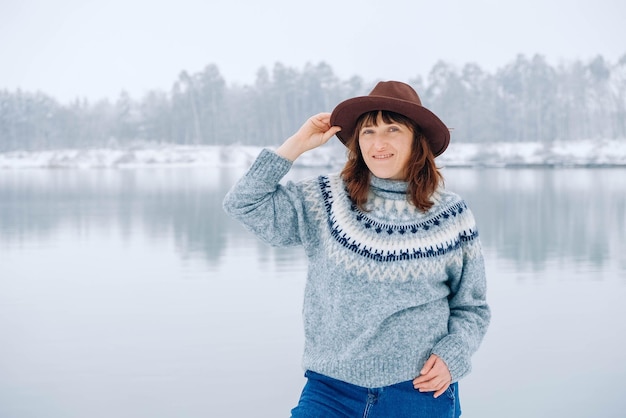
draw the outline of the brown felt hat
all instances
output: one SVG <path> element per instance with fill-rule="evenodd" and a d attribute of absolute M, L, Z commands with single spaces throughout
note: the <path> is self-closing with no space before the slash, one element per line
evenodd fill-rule
<path fill-rule="evenodd" d="M 442 154 L 446 149 L 450 140 L 450 131 L 445 125 L 433 112 L 422 106 L 420 98 L 414 89 L 407 84 L 396 81 L 382 81 L 376 85 L 369 95 L 352 98 L 339 103 L 332 112 L 330 119 L 330 126 L 339 126 L 343 129 L 335 135 L 345 144 L 352 137 L 358 117 L 370 111 L 382 110 L 395 112 L 407 117 L 415 122 L 425 136 L 435 156 Z"/>

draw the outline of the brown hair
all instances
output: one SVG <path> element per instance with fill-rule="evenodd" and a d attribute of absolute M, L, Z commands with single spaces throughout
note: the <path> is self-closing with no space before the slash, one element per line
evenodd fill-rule
<path fill-rule="evenodd" d="M 348 150 L 348 159 L 341 173 L 351 199 L 362 211 L 367 200 L 371 174 L 362 156 L 359 144 L 359 133 L 362 127 L 369 124 L 377 126 L 379 120 L 388 123 L 397 123 L 407 126 L 413 134 L 410 162 L 406 168 L 406 175 L 405 179 L 408 183 L 407 198 L 414 206 L 424 212 L 431 208 L 434 204 L 430 198 L 444 180 L 435 163 L 435 158 L 426 138 L 421 132 L 418 126 L 410 119 L 398 113 L 387 111 L 372 111 L 359 116 L 353 135 L 346 143 Z"/>

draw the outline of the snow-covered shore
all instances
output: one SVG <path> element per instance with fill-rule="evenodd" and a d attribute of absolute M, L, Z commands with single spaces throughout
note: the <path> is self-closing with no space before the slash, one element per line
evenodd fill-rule
<path fill-rule="evenodd" d="M 192 146 L 170 145 L 144 145 L 125 148 L 97 149 L 80 150 L 70 149 L 39 151 L 19 151 L 0 153 L 0 169 L 53 168 L 134 168 L 168 166 L 190 166 L 205 167 L 248 166 L 262 148 L 249 146 Z M 536 142 L 516 143 L 485 143 L 477 144 L 455 143 L 436 161 L 440 167 L 487 167 L 542 166 L 584 167 L 595 166 L 626 166 L 626 140 L 590 140 L 586 141 L 541 143 Z M 295 164 L 305 167 L 325 167 L 342 166 L 345 157 L 341 147 L 327 146 L 315 150 L 302 156 Z"/>

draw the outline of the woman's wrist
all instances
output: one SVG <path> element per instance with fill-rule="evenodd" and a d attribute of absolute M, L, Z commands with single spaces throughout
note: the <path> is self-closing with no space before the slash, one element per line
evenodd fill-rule
<path fill-rule="evenodd" d="M 279 148 L 277 148 L 275 152 L 279 155 L 293 162 L 301 155 L 304 151 L 300 149 L 299 142 L 294 135 L 286 140 Z"/>

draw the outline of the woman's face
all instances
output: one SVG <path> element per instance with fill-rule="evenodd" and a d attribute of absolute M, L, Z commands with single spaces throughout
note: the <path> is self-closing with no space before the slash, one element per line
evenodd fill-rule
<path fill-rule="evenodd" d="M 361 153 L 366 164 L 370 171 L 377 177 L 385 179 L 398 180 L 405 180 L 407 167 L 411 154 L 413 139 L 413 133 L 409 126 L 397 122 L 385 123 L 379 113 L 375 125 L 366 123 L 362 126 L 358 134 L 358 140 Z"/>

